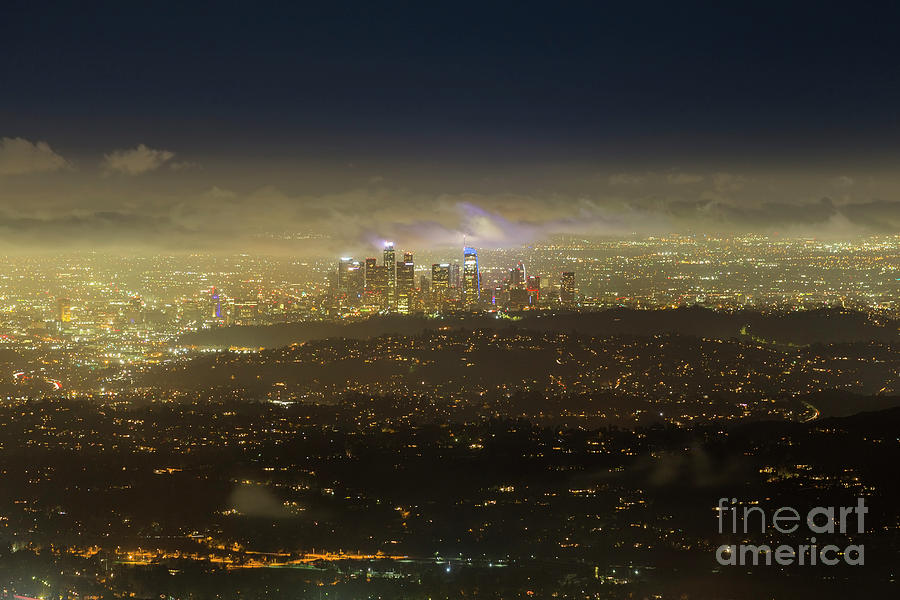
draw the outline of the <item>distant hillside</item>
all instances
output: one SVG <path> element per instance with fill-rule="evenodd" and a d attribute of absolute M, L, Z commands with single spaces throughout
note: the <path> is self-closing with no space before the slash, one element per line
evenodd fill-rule
<path fill-rule="evenodd" d="M 179 340 L 184 345 L 207 347 L 226 347 L 231 346 L 275 348 L 299 342 L 336 337 L 355 339 L 367 339 L 387 334 L 402 335 L 416 335 L 426 330 L 447 327 L 456 329 L 507 328 L 513 327 L 535 331 L 564 331 L 593 336 L 614 335 L 648 335 L 656 333 L 669 333 L 721 339 L 740 338 L 764 343 L 801 345 L 869 341 L 891 342 L 898 340 L 898 322 L 892 322 L 882 326 L 872 323 L 864 313 L 833 309 L 773 314 L 745 311 L 734 313 L 723 313 L 697 307 L 670 310 L 643 311 L 617 308 L 593 312 L 573 313 L 522 313 L 521 319 L 513 321 L 486 315 L 448 316 L 437 320 L 418 316 L 383 316 L 352 323 L 309 322 L 259 326 L 228 327 L 205 330 L 186 335 Z"/>
<path fill-rule="evenodd" d="M 526 414 L 546 414 L 558 400 L 560 413 L 598 415 L 626 401 L 631 415 L 675 411 L 686 420 L 751 412 L 761 418 L 783 417 L 810 420 L 896 406 L 900 389 L 900 344 L 870 341 L 802 346 L 773 345 L 735 336 L 729 339 L 665 333 L 635 335 L 613 334 L 591 336 L 581 333 L 513 329 L 505 325 L 493 329 L 442 331 L 433 330 L 417 336 L 387 335 L 365 340 L 333 337 L 251 353 L 218 352 L 145 371 L 133 382 L 137 387 L 225 397 L 330 403 L 350 395 L 412 399 L 435 398 L 451 403 L 457 400 L 488 406 L 502 415 L 525 408 L 527 398 L 534 400 Z M 557 325 L 569 315 L 532 321 L 531 325 Z M 707 311 L 689 311 L 686 316 L 710 317 Z"/>

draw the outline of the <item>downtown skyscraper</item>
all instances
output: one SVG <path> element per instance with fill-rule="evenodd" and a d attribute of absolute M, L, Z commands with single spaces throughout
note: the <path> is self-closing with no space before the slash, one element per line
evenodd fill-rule
<path fill-rule="evenodd" d="M 387 270 L 385 292 L 387 307 L 391 310 L 396 310 L 397 306 L 397 264 L 395 258 L 395 251 L 393 242 L 384 242 L 383 263 Z"/>
<path fill-rule="evenodd" d="M 464 255 L 462 281 L 463 303 L 467 306 L 477 304 L 480 298 L 480 277 L 477 252 L 474 248 L 466 246 L 464 249 Z"/>
<path fill-rule="evenodd" d="M 396 265 L 397 279 L 396 283 L 397 303 L 397 310 L 402 314 L 409 314 L 412 308 L 415 290 L 415 280 L 413 256 L 412 252 L 404 252 L 404 260 Z"/>

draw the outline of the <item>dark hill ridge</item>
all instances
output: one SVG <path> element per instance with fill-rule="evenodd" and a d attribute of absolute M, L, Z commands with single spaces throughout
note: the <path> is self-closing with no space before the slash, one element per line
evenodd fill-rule
<path fill-rule="evenodd" d="M 622 397 L 639 400 L 647 411 L 655 404 L 691 408 L 678 414 L 690 417 L 757 411 L 762 418 L 778 402 L 783 414 L 801 420 L 894 406 L 900 382 L 900 345 L 873 341 L 804 346 L 779 346 L 760 343 L 749 338 L 718 339 L 669 333 L 591 336 L 579 333 L 537 331 L 503 326 L 497 329 L 428 331 L 416 336 L 386 335 L 369 339 L 329 338 L 249 354 L 226 352 L 196 358 L 144 373 L 136 384 L 148 388 L 235 395 L 243 398 L 332 403 L 350 393 L 371 397 L 458 399 L 496 402 L 498 408 L 518 393 L 537 397 L 536 413 L 553 397 L 563 412 L 583 412 L 579 398 L 590 398 L 586 412 L 598 413 Z"/>
<path fill-rule="evenodd" d="M 205 347 L 256 347 L 275 348 L 299 342 L 336 337 L 355 339 L 368 339 L 383 335 L 416 335 L 426 330 L 447 327 L 455 329 L 509 328 L 513 327 L 533 331 L 566 331 L 592 336 L 621 335 L 650 335 L 658 333 L 670 333 L 719 339 L 745 339 L 763 343 L 801 345 L 869 341 L 893 342 L 898 340 L 898 324 L 895 320 L 881 325 L 873 322 L 863 313 L 839 309 L 827 309 L 781 313 L 762 313 L 754 311 L 727 313 L 696 307 L 679 309 L 643 311 L 619 308 L 590 312 L 527 312 L 517 316 L 519 320 L 500 319 L 493 315 L 451 315 L 436 319 L 419 316 L 380 316 L 346 324 L 329 322 L 307 322 L 260 326 L 229 327 L 205 330 L 183 336 L 179 341 L 183 345 Z"/>

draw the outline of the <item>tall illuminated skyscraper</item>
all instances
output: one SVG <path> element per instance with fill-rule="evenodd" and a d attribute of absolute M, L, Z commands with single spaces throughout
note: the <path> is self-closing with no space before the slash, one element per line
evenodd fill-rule
<path fill-rule="evenodd" d="M 458 261 L 449 266 L 450 271 L 449 282 L 450 287 L 458 290 L 461 286 L 460 266 Z"/>
<path fill-rule="evenodd" d="M 364 278 L 364 291 L 366 296 L 370 298 L 374 297 L 376 290 L 376 278 L 375 274 L 377 262 L 377 258 L 370 257 L 365 259 Z"/>
<path fill-rule="evenodd" d="M 390 308 L 389 291 L 389 268 L 385 265 L 379 265 L 374 268 L 374 277 L 375 303 L 383 308 Z"/>
<path fill-rule="evenodd" d="M 450 264 L 448 263 L 432 264 L 432 278 L 431 283 L 432 291 L 436 294 L 445 294 L 450 286 Z"/>
<path fill-rule="evenodd" d="M 341 257 L 338 266 L 336 286 L 337 291 L 343 293 L 347 293 L 348 289 L 349 274 L 352 258 L 348 257 Z"/>
<path fill-rule="evenodd" d="M 349 302 L 355 302 L 363 295 L 365 284 L 365 271 L 359 262 L 349 257 L 341 257 L 338 267 L 335 289 L 339 297 L 343 297 Z"/>
<path fill-rule="evenodd" d="M 529 302 L 533 305 L 539 304 L 540 300 L 541 276 L 537 275 L 538 276 L 528 276 L 526 282 L 526 287 L 529 297 Z"/>
<path fill-rule="evenodd" d="M 403 262 L 397 263 L 397 310 L 405 315 L 412 311 L 413 297 L 415 288 L 413 253 L 409 252 L 405 252 Z"/>
<path fill-rule="evenodd" d="M 222 318 L 223 314 L 222 312 L 221 295 L 215 287 L 211 287 L 209 299 L 210 307 L 210 311 L 209 315 L 211 318 L 218 319 Z"/>
<path fill-rule="evenodd" d="M 567 305 L 573 304 L 575 299 L 575 272 L 563 272 L 561 277 L 560 286 L 560 302 Z"/>
<path fill-rule="evenodd" d="M 347 273 L 347 292 L 349 296 L 355 297 L 357 299 L 362 296 L 364 290 L 365 280 L 365 273 L 363 268 L 358 261 L 353 260 L 349 265 Z"/>
<path fill-rule="evenodd" d="M 397 303 L 397 263 L 396 263 L 394 246 L 393 242 L 384 242 L 383 264 L 387 269 L 386 296 L 388 308 L 392 310 L 396 309 Z"/>
<path fill-rule="evenodd" d="M 520 261 L 516 264 L 516 267 L 510 270 L 509 284 L 511 288 L 515 289 L 523 287 L 526 280 L 526 272 L 524 264 Z"/>
<path fill-rule="evenodd" d="M 480 276 L 478 262 L 477 251 L 471 247 L 464 247 L 464 255 L 462 281 L 463 301 L 466 306 L 476 304 L 480 298 Z"/>
<path fill-rule="evenodd" d="M 68 324 L 72 321 L 72 317 L 71 302 L 68 298 L 59 298 L 57 302 L 58 308 L 58 320 L 62 323 Z"/>

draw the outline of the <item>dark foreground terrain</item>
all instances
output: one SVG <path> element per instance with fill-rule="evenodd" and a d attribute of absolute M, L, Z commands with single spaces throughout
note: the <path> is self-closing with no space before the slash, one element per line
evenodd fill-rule
<path fill-rule="evenodd" d="M 686 332 L 633 333 L 530 329 L 517 325 L 469 329 L 444 325 L 409 336 L 397 334 L 312 340 L 270 350 L 197 352 L 157 366 L 115 372 L 93 398 L 32 397 L 31 381 L 10 381 L 13 392 L 0 406 L 0 592 L 39 598 L 497 598 L 842 598 L 895 592 L 900 537 L 898 351 L 894 325 L 866 322 L 858 338 L 804 343 L 763 337 L 759 327 L 741 326 L 735 335 L 718 337 Z M 758 525 L 719 530 L 722 501 L 727 507 L 771 514 L 781 506 L 805 515 L 812 507 L 867 507 L 863 527 L 814 533 L 806 525 L 785 533 Z M 834 546 L 837 565 L 766 564 L 778 546 Z M 734 544 L 768 545 L 758 564 L 719 564 L 717 549 Z M 853 545 L 865 548 L 862 564 L 847 564 Z"/>
<path fill-rule="evenodd" d="M 104 404 L 50 400 L 20 402 L 0 408 L 0 464 L 4 484 L 0 490 L 0 584 L 10 592 L 46 598 L 134 595 L 139 598 L 293 598 L 584 597 L 745 598 L 841 598 L 859 589 L 887 593 L 894 588 L 900 527 L 896 465 L 900 457 L 900 410 L 808 422 L 734 423 L 730 425 L 565 428 L 506 418 L 477 418 L 467 422 L 413 421 L 391 417 L 380 402 L 326 407 L 235 402 L 188 404 Z M 865 544 L 865 566 L 719 566 L 715 548 L 746 539 L 759 543 L 806 543 L 807 536 L 719 535 L 715 507 L 721 496 L 766 507 L 852 506 L 862 496 L 870 510 L 863 534 L 824 536 L 841 546 Z"/>

